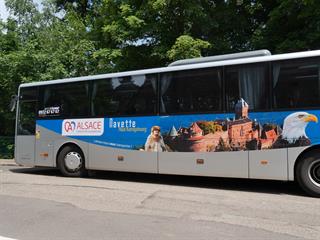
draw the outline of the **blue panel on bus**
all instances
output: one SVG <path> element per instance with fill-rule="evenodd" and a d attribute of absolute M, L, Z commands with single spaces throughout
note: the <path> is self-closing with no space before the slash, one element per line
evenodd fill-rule
<path fill-rule="evenodd" d="M 86 119 L 44 120 L 38 120 L 37 124 L 58 134 L 87 142 L 93 144 L 112 147 L 145 151 L 178 151 L 183 152 L 228 151 L 254 150 L 304 146 L 320 143 L 320 134 L 318 120 L 318 116 L 320 116 L 320 111 L 303 111 L 295 112 L 291 111 L 279 112 L 257 112 L 249 113 L 249 108 L 245 101 L 240 100 L 236 106 L 235 113 L 225 114 L 204 114 L 184 115 L 137 117 L 90 118 Z"/>

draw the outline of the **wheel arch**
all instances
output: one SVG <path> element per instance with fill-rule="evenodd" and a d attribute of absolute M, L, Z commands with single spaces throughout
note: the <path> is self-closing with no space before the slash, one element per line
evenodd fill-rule
<path fill-rule="evenodd" d="M 315 144 L 317 145 L 312 145 L 312 146 L 305 149 L 300 153 L 296 159 L 295 163 L 294 164 L 294 180 L 296 180 L 296 173 L 297 169 L 296 171 L 297 166 L 300 161 L 304 161 L 303 160 L 308 154 L 312 152 L 316 152 L 320 153 L 320 144 Z"/>
<path fill-rule="evenodd" d="M 56 166 L 58 166 L 58 159 L 59 155 L 62 150 L 63 149 L 67 146 L 72 146 L 78 148 L 82 155 L 84 159 L 85 164 L 86 162 L 86 157 L 83 150 L 82 149 L 79 145 L 80 144 L 74 143 L 76 142 L 69 141 L 64 143 L 60 146 L 59 147 L 57 153 L 56 151 L 55 162 Z"/>

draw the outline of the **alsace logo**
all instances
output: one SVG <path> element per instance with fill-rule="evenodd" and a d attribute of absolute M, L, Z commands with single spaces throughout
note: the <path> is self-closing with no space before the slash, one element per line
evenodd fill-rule
<path fill-rule="evenodd" d="M 62 122 L 62 135 L 65 136 L 101 136 L 104 132 L 104 119 L 102 118 L 95 118 L 93 119 L 67 119 Z"/>
<path fill-rule="evenodd" d="M 66 133 L 73 132 L 75 131 L 76 127 L 76 122 L 72 120 L 73 121 L 65 121 L 65 123 L 63 125 L 64 129 Z"/>

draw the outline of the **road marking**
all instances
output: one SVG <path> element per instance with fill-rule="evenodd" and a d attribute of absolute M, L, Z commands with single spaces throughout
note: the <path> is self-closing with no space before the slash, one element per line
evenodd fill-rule
<path fill-rule="evenodd" d="M 9 238 L 0 236 L 0 240 L 16 240 L 18 239 Z"/>

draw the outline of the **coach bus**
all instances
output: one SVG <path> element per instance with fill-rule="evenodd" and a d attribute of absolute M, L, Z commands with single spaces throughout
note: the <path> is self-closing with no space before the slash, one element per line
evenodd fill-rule
<path fill-rule="evenodd" d="M 320 197 L 320 127 L 317 120 L 320 115 L 320 50 L 274 55 L 269 54 L 267 50 L 178 61 L 166 67 L 82 77 L 21 84 L 18 91 L 16 121 L 15 160 L 19 165 L 57 167 L 64 176 L 75 177 L 84 176 L 88 170 L 104 170 L 167 174 L 278 180 L 287 181 L 296 180 L 309 195 Z"/>

